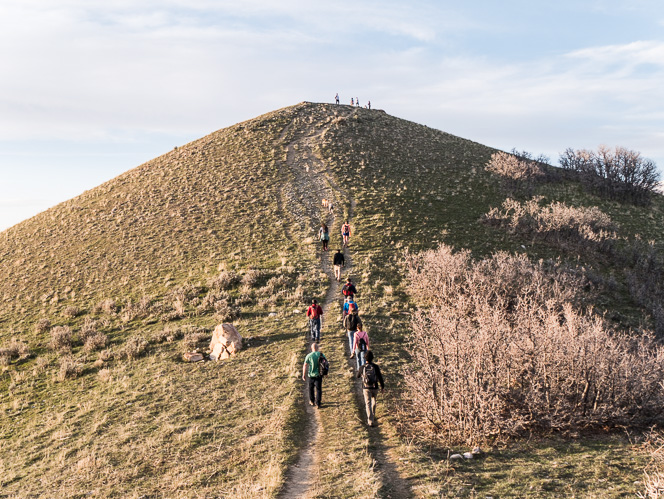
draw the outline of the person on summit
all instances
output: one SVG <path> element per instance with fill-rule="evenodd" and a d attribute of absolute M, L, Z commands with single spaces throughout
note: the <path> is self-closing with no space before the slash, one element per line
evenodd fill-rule
<path fill-rule="evenodd" d="M 343 323 L 343 327 L 347 330 L 347 334 L 349 342 L 349 351 L 353 354 L 354 340 L 355 333 L 363 328 L 362 319 L 359 317 L 357 308 L 351 305 L 349 308 L 350 313 L 344 318 Z"/>
<path fill-rule="evenodd" d="M 340 103 L 340 100 L 338 92 L 335 97 L 335 101 L 337 105 Z"/>
<path fill-rule="evenodd" d="M 362 380 L 364 399 L 368 425 L 373 427 L 375 423 L 375 413 L 378 388 L 380 384 L 381 394 L 384 390 L 384 381 L 379 366 L 373 363 L 374 356 L 372 351 L 366 351 L 366 363 L 360 367 L 356 377 Z"/>
<path fill-rule="evenodd" d="M 306 314 L 309 320 L 310 326 L 311 339 L 315 342 L 320 341 L 321 327 L 321 318 L 323 314 L 322 307 L 318 304 L 316 299 L 313 299 L 311 306 L 308 307 Z"/>
<path fill-rule="evenodd" d="M 345 221 L 341 228 L 341 232 L 343 241 L 343 246 L 346 247 L 348 246 L 349 238 L 351 234 L 351 228 L 349 223 L 347 219 Z"/>
<path fill-rule="evenodd" d="M 314 342 L 311 346 L 311 352 L 305 358 L 302 371 L 302 378 L 305 382 L 307 374 L 309 378 L 308 386 L 309 400 L 309 404 L 320 409 L 322 404 L 322 377 L 327 374 L 328 363 L 324 354 L 320 352 L 318 344 Z"/>
<path fill-rule="evenodd" d="M 341 273 L 342 269 L 345 265 L 345 259 L 341 249 L 338 249 L 337 253 L 334 254 L 333 260 L 334 272 L 337 282 L 341 282 Z"/>
<path fill-rule="evenodd" d="M 353 106 L 354 106 L 354 98 L 351 98 L 351 102 L 350 105 Z"/>
<path fill-rule="evenodd" d="M 322 244 L 322 248 L 323 252 L 328 250 L 328 246 L 329 240 L 330 239 L 328 226 L 324 223 L 321 223 L 321 226 L 319 230 L 319 240 L 320 240 Z"/>

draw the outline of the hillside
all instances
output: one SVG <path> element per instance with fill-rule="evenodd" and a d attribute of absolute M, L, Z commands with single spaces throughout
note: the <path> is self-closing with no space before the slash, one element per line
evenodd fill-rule
<path fill-rule="evenodd" d="M 350 218 L 354 231 L 349 255 L 365 322 L 369 323 L 379 359 L 395 381 L 408 356 L 406 337 L 411 302 L 404 284 L 403 255 L 447 243 L 482 256 L 500 249 L 527 253 L 533 259 L 558 255 L 556 251 L 536 241 L 524 240 L 478 222 L 481 216 L 506 198 L 495 179 L 483 169 L 494 149 L 388 115 L 380 111 L 304 102 L 219 131 L 167 153 L 0 234 L 0 345 L 21 344 L 22 354 L 3 365 L 0 380 L 0 472 L 3 495 L 78 497 L 88 494 L 101 497 L 272 497 L 280 491 L 307 438 L 299 373 L 306 348 L 304 310 L 312 297 L 327 301 L 329 314 L 322 347 L 333 353 L 333 372 L 327 381 L 329 406 L 317 416 L 319 456 L 313 464 L 319 486 L 310 494 L 319 497 L 387 497 L 392 489 L 419 496 L 470 494 L 466 481 L 489 493 L 499 477 L 495 469 L 512 450 L 497 454 L 498 464 L 486 461 L 482 470 L 452 472 L 441 457 L 445 451 L 407 445 L 387 411 L 382 425 L 368 433 L 359 420 L 350 369 L 344 368 L 343 334 L 335 325 L 328 256 L 321 254 L 314 237 L 321 219 L 331 223 L 332 234 L 338 234 L 342 219 Z M 524 470 L 560 452 L 573 454 L 565 472 L 583 482 L 583 454 L 597 457 L 593 473 L 614 478 L 589 492 L 607 498 L 634 491 L 634 482 L 640 479 L 639 454 L 622 438 L 603 436 L 568 446 L 557 441 L 514 452 L 523 463 L 508 481 L 512 489 L 531 486 Z M 621 234 L 662 241 L 664 204 L 659 196 L 651 208 L 627 207 L 588 196 L 572 181 L 539 186 L 540 194 L 576 205 L 597 204 L 618 223 Z M 183 351 L 206 347 L 214 325 L 233 319 L 249 346 L 228 362 L 189 364 L 180 361 Z M 610 309 L 620 299 L 620 319 L 629 324 L 648 320 L 625 295 L 618 292 L 596 305 Z M 53 345 L 53 328 L 68 326 L 73 337 Z M 595 265 L 587 254 L 561 255 L 564 259 Z M 333 199 L 335 216 L 324 214 L 321 198 Z M 399 406 L 399 389 L 388 394 L 387 407 Z M 394 475 L 407 481 L 410 492 L 398 487 Z M 604 263 L 597 272 L 616 273 Z"/>

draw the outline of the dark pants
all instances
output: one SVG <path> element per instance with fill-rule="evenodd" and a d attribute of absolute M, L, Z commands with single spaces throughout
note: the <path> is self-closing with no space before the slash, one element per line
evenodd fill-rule
<path fill-rule="evenodd" d="M 322 396 L 322 375 L 317 377 L 308 377 L 309 398 L 310 402 L 314 404 L 320 408 Z M 314 392 L 316 393 L 314 398 Z"/>

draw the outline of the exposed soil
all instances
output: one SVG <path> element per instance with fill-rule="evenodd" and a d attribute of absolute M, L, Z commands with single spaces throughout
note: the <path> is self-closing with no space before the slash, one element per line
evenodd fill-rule
<path fill-rule="evenodd" d="M 355 208 L 355 200 L 348 201 L 336 184 L 327 166 L 315 151 L 316 142 L 328 129 L 308 127 L 303 135 L 295 138 L 287 146 L 286 165 L 294 175 L 294 189 L 284 193 L 291 207 L 299 207 L 295 214 L 299 221 L 316 236 L 322 220 L 329 226 L 331 236 L 337 232 L 335 224 L 344 204 L 351 219 Z M 286 482 L 279 497 L 288 498 L 299 497 L 306 498 L 315 494 L 314 487 L 318 466 L 318 457 L 315 451 L 319 440 L 321 424 L 319 411 L 308 404 L 307 384 L 303 388 L 303 402 L 306 412 L 305 440 L 295 465 L 289 470 Z M 376 470 L 381 476 L 382 485 L 381 496 L 388 498 L 412 498 L 412 493 L 406 481 L 401 477 L 385 443 L 380 427 L 368 428 L 371 445 L 369 449 L 376 464 Z M 338 312 L 338 297 L 340 293 L 340 285 L 334 278 L 330 255 L 338 245 L 331 239 L 328 252 L 321 252 L 321 268 L 329 277 L 331 282 L 322 305 L 325 318 L 335 317 Z M 360 416 L 366 421 L 361 383 L 357 379 L 354 384 Z M 344 271 L 349 272 L 352 268 L 352 257 L 348 248 L 343 248 L 346 264 Z M 331 213 L 322 209 L 322 199 L 331 200 L 335 210 Z M 320 335 L 324 336 L 325 330 L 338 326 L 330 319 Z M 348 366 L 354 366 L 354 360 L 348 359 Z M 289 131 L 286 127 L 281 138 Z M 310 339 L 306 346 L 312 345 Z"/>

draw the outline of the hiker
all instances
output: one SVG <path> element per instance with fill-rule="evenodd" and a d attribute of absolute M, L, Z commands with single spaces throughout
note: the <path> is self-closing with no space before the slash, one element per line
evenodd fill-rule
<path fill-rule="evenodd" d="M 344 318 L 343 323 L 343 327 L 347 330 L 347 334 L 349 342 L 349 352 L 353 354 L 354 340 L 355 332 L 362 329 L 363 325 L 360 316 L 359 318 L 357 307 L 350 305 L 349 308 L 349 314 Z"/>
<path fill-rule="evenodd" d="M 341 232 L 343 241 L 343 246 L 346 247 L 348 246 L 349 238 L 351 234 L 351 228 L 347 219 L 342 226 L 341 228 Z"/>
<path fill-rule="evenodd" d="M 342 320 L 345 319 L 346 315 L 350 312 L 350 307 L 353 306 L 359 313 L 359 308 L 357 304 L 353 299 L 351 296 L 346 296 L 344 304 L 342 308 Z"/>
<path fill-rule="evenodd" d="M 333 214 L 333 205 L 331 201 L 328 204 L 328 208 L 329 214 Z"/>
<path fill-rule="evenodd" d="M 379 385 L 382 394 L 384 390 L 384 381 L 379 366 L 373 363 L 373 351 L 366 351 L 366 363 L 358 369 L 357 378 L 362 378 L 363 392 L 367 417 L 367 422 L 369 426 L 374 426 L 375 420 L 376 399 Z"/>
<path fill-rule="evenodd" d="M 356 107 L 360 107 L 359 98 L 356 97 Z"/>
<path fill-rule="evenodd" d="M 334 274 L 337 282 L 341 282 L 341 273 L 342 269 L 345 265 L 345 259 L 341 249 L 338 249 L 333 258 Z"/>
<path fill-rule="evenodd" d="M 351 102 L 350 105 L 353 106 L 354 106 L 354 100 L 355 99 L 351 98 Z"/>
<path fill-rule="evenodd" d="M 321 325 L 321 320 L 323 313 L 322 307 L 318 304 L 316 299 L 312 299 L 312 304 L 307 308 L 306 314 L 309 319 L 311 337 L 312 341 L 320 341 Z"/>
<path fill-rule="evenodd" d="M 321 223 L 321 226 L 319 230 L 319 238 L 322 244 L 322 248 L 323 252 L 328 250 L 328 245 L 330 237 L 329 236 L 329 231 L 328 227 L 325 223 Z"/>
<path fill-rule="evenodd" d="M 350 358 L 356 357 L 356 363 L 358 371 L 365 363 L 365 356 L 370 347 L 369 344 L 369 337 L 367 331 L 358 330 L 354 336 L 354 345 L 351 354 Z"/>
<path fill-rule="evenodd" d="M 320 409 L 322 401 L 322 377 L 326 375 L 329 364 L 323 353 L 319 351 L 319 345 L 314 342 L 311 346 L 311 352 L 305 358 L 302 371 L 302 379 L 305 380 L 308 374 L 309 380 L 308 384 L 309 400 L 309 404 Z"/>
<path fill-rule="evenodd" d="M 335 101 L 337 105 L 340 103 L 340 100 L 338 92 L 335 97 Z"/>
<path fill-rule="evenodd" d="M 347 281 L 343 287 L 342 288 L 342 294 L 353 299 L 355 294 L 357 294 L 357 290 L 352 282 L 350 276 L 349 278 L 348 276 Z"/>
<path fill-rule="evenodd" d="M 367 107 L 370 111 L 371 107 L 371 103 L 372 102 L 368 101 Z"/>

